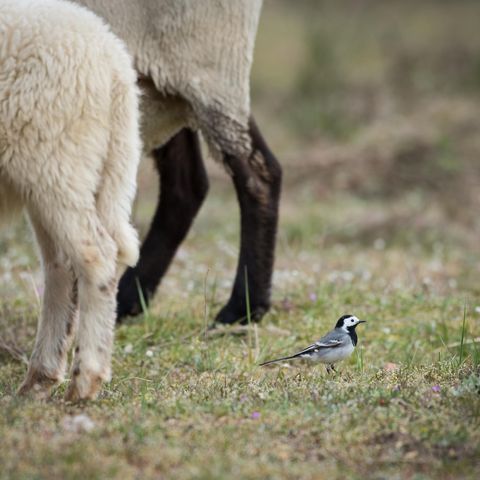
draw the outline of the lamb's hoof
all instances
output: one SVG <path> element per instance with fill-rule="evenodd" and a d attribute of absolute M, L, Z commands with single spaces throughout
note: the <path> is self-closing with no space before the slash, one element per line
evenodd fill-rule
<path fill-rule="evenodd" d="M 249 323 L 247 313 L 244 307 L 239 308 L 229 303 L 223 307 L 217 315 L 213 324 L 211 325 L 214 326 L 217 324 L 226 325 L 231 325 L 236 323 L 240 323 L 242 325 L 246 325 Z M 263 317 L 267 312 L 269 308 L 261 306 L 251 308 L 250 320 L 255 323 L 259 323 Z"/>
<path fill-rule="evenodd" d="M 29 370 L 26 377 L 17 391 L 17 395 L 24 397 L 29 397 L 38 400 L 45 400 L 49 398 L 53 387 L 60 383 L 60 379 L 52 378 L 40 371 L 32 369 L 33 370 Z"/>
<path fill-rule="evenodd" d="M 81 400 L 81 399 L 80 393 L 76 385 L 72 382 L 68 388 L 66 392 L 64 397 L 66 402 L 71 402 L 75 403 Z"/>
<path fill-rule="evenodd" d="M 102 376 L 91 372 L 84 372 L 76 373 L 74 369 L 74 376 L 65 394 L 65 400 L 71 402 L 77 402 L 85 400 L 93 400 L 97 397 L 103 383 Z"/>

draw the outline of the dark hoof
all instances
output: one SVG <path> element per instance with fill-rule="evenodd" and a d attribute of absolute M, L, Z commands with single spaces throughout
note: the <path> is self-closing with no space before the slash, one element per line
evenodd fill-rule
<path fill-rule="evenodd" d="M 228 304 L 220 310 L 215 319 L 214 326 L 215 324 L 230 325 L 239 322 L 245 321 L 247 320 L 245 312 L 239 312 L 232 309 Z"/>
<path fill-rule="evenodd" d="M 140 299 L 138 283 L 135 276 L 131 271 L 127 271 L 121 279 L 119 284 L 117 296 L 117 323 L 121 323 L 126 317 L 139 315 L 143 312 L 142 303 Z M 148 295 L 143 291 L 143 298 L 146 306 L 148 306 Z"/>
<path fill-rule="evenodd" d="M 223 307 L 217 315 L 215 321 L 213 325 L 217 324 L 226 325 L 231 325 L 237 323 L 242 325 L 246 325 L 249 323 L 246 311 L 243 309 L 234 308 L 228 304 Z M 268 307 L 257 307 L 251 309 L 251 322 L 258 323 L 268 311 Z"/>
<path fill-rule="evenodd" d="M 122 301 L 117 297 L 117 312 L 116 323 L 121 324 L 126 318 L 130 317 L 134 317 L 139 315 L 142 313 L 142 309 L 140 303 L 135 303 L 127 304 Z"/>

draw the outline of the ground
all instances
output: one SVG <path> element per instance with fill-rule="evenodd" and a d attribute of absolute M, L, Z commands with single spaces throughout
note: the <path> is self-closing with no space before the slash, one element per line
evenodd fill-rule
<path fill-rule="evenodd" d="M 337 28 L 349 3 L 322 2 L 322 20 L 307 20 L 317 4 L 304 0 L 305 11 L 290 8 L 288 2 L 266 2 L 254 73 L 254 107 L 268 138 L 286 169 L 271 312 L 257 325 L 210 333 L 205 329 L 228 296 L 236 264 L 238 237 L 238 208 L 227 176 L 210 161 L 211 194 L 148 311 L 117 328 L 112 379 L 96 401 L 76 406 L 62 401 L 66 383 L 56 390 L 51 401 L 44 403 L 18 399 L 15 393 L 27 368 L 24 361 L 33 344 L 42 288 L 41 274 L 26 222 L 2 230 L 0 238 L 0 478 L 160 478 L 423 479 L 480 478 L 480 264 L 478 204 L 480 134 L 478 124 L 480 114 L 474 72 L 477 64 L 475 2 L 426 2 L 412 10 L 410 2 L 386 10 L 381 2 L 368 2 L 370 18 L 359 8 L 354 21 Z M 298 362 L 258 368 L 259 363 L 306 346 L 333 327 L 338 316 L 349 312 L 368 322 L 358 327 L 359 345 L 351 358 L 338 366 L 336 375 L 327 375 L 324 366 Z M 144 233 L 154 205 L 155 189 L 146 162 L 142 172 L 135 220 Z M 372 41 L 381 28 L 387 31 L 388 53 Z M 316 68 L 326 72 L 313 85 L 324 85 L 323 92 L 312 91 L 308 79 L 318 75 Z M 462 58 L 461 67 L 453 67 L 443 45 Z M 405 14 L 411 29 L 404 34 L 397 17 Z M 321 62 L 316 66 L 309 59 L 310 49 Z M 394 81 L 396 71 L 409 82 Z M 459 85 L 461 74 L 473 82 Z M 287 26 L 295 35 L 285 36 Z"/>
<path fill-rule="evenodd" d="M 25 372 L 25 365 L 4 352 L 0 358 L 0 434 L 2 441 L 0 460 L 3 478 L 134 478 L 141 477 L 200 478 L 365 478 L 478 478 L 480 465 L 480 347 L 478 343 L 480 314 L 478 289 L 469 287 L 478 273 L 479 257 L 467 256 L 439 237 L 433 247 L 387 244 L 380 237 L 370 245 L 358 245 L 351 241 L 329 243 L 325 238 L 336 234 L 330 206 L 319 207 L 318 216 L 290 203 L 294 218 L 286 210 L 280 231 L 273 311 L 257 326 L 224 334 L 209 334 L 205 330 L 221 300 L 226 298 L 235 260 L 236 221 L 229 218 L 236 205 L 230 194 L 214 185 L 211 198 L 152 306 L 142 319 L 131 320 L 117 329 L 112 382 L 106 386 L 98 400 L 85 405 L 72 405 L 62 402 L 63 385 L 47 404 L 16 399 L 15 392 Z M 256 365 L 261 361 L 300 349 L 332 327 L 338 315 L 352 313 L 369 322 L 358 327 L 359 346 L 350 360 L 338 366 L 337 375 L 327 375 L 323 367 L 300 363 L 263 368 Z M 33 285 L 39 285 L 35 260 L 22 262 L 21 252 L 11 262 L 17 266 L 11 274 L 10 293 L 2 303 L 0 332 L 4 338 L 27 352 L 32 345 L 38 306 Z"/>

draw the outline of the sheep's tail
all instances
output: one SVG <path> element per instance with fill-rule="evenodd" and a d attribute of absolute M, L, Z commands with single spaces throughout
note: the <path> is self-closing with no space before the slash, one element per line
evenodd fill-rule
<path fill-rule="evenodd" d="M 134 75 L 133 69 L 118 69 L 113 79 L 111 105 L 110 139 L 102 183 L 98 193 L 97 202 L 98 211 L 108 231 L 116 242 L 118 249 L 118 259 L 119 263 L 133 267 L 137 262 L 139 254 L 139 245 L 138 234 L 130 222 L 131 213 L 136 190 L 136 184 L 137 170 L 141 155 L 141 145 L 139 129 L 139 96 Z"/>

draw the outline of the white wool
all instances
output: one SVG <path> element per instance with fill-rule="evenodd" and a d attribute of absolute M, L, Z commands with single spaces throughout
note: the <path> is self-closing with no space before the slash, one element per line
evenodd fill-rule
<path fill-rule="evenodd" d="M 26 208 L 39 245 L 46 281 L 44 305 L 28 375 L 23 388 L 27 390 L 46 377 L 54 381 L 61 379 L 79 305 L 80 319 L 78 334 L 79 354 L 75 364 L 81 364 L 80 374 L 73 383 L 72 397 L 90 397 L 95 395 L 101 380 L 109 379 L 111 346 L 115 313 L 115 283 L 119 263 L 135 265 L 138 255 L 138 237 L 130 222 L 131 209 L 136 187 L 136 173 L 140 156 L 137 79 L 130 57 L 123 44 L 98 17 L 86 9 L 62 0 L 0 0 L 0 218 L 15 206 Z"/>
<path fill-rule="evenodd" d="M 125 41 L 130 52 L 134 57 L 135 66 L 140 75 L 152 79 L 157 91 L 164 95 L 179 97 L 184 103 L 160 96 L 148 90 L 144 104 L 149 114 L 144 116 L 146 122 L 151 121 L 153 125 L 160 125 L 154 133 L 152 125 L 145 126 L 145 145 L 150 149 L 164 142 L 180 128 L 187 125 L 200 128 L 211 144 L 225 152 L 236 155 L 247 155 L 251 149 L 248 133 L 248 121 L 250 114 L 250 100 L 249 81 L 255 38 L 262 4 L 261 0 L 74 0 L 87 6 L 104 18 L 116 34 Z M 156 114 L 157 120 L 151 120 Z"/>

